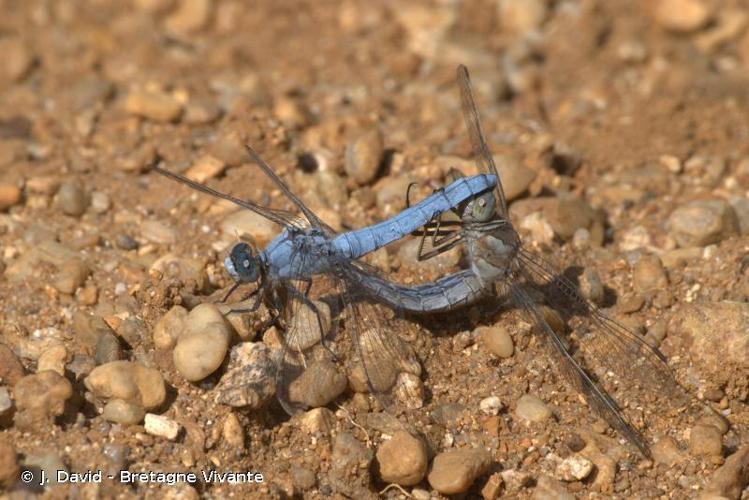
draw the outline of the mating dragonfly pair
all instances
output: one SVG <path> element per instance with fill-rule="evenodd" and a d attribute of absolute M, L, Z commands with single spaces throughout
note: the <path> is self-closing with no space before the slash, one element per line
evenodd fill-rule
<path fill-rule="evenodd" d="M 296 379 L 315 362 L 338 361 L 344 355 L 363 369 L 369 390 L 387 405 L 397 400 L 408 406 L 419 406 L 419 398 L 413 392 L 422 369 L 403 332 L 409 327 L 403 313 L 424 314 L 457 310 L 497 294 L 507 296 L 526 312 L 541 334 L 560 372 L 607 422 L 647 456 L 649 452 L 647 441 L 626 419 L 619 405 L 600 382 L 611 377 L 619 398 L 631 398 L 635 404 L 656 394 L 676 402 L 683 394 L 660 351 L 608 316 L 580 295 L 573 283 L 555 272 L 547 262 L 525 248 L 512 225 L 500 178 L 482 130 L 467 70 L 462 64 L 457 71 L 463 114 L 481 174 L 459 179 L 390 219 L 359 230 L 337 233 L 310 210 L 248 145 L 249 154 L 303 216 L 241 200 L 158 167 L 156 171 L 207 194 L 233 202 L 280 225 L 284 230 L 261 252 L 246 243 L 237 243 L 225 260 L 225 267 L 237 284 L 257 283 L 251 307 L 233 312 L 254 311 L 264 302 L 275 315 L 284 317 L 286 327 L 277 373 L 278 400 L 290 414 L 306 407 L 293 389 Z M 463 243 L 469 267 L 430 282 L 407 286 L 392 281 L 359 260 L 362 256 L 410 234 L 422 236 L 418 258 L 425 260 Z M 347 336 L 334 335 L 334 326 L 321 311 L 329 303 L 311 298 L 312 290 L 334 290 L 333 304 L 342 304 Z M 561 314 L 577 338 L 574 345 L 551 324 L 537 298 Z M 596 362 L 600 377 L 585 368 L 575 350 Z M 442 214 L 451 210 L 459 215 L 461 221 L 441 221 Z M 431 250 L 424 252 L 425 241 L 429 241 Z"/>

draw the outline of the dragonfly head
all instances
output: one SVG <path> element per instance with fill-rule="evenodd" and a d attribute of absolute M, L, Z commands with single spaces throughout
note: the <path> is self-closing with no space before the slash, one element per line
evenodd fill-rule
<path fill-rule="evenodd" d="M 257 281 L 260 276 L 260 264 L 258 256 L 254 254 L 250 245 L 241 241 L 235 245 L 224 261 L 225 268 L 232 278 L 241 283 L 249 283 Z"/>
<path fill-rule="evenodd" d="M 491 190 L 471 200 L 465 207 L 462 214 L 462 218 L 464 222 L 488 222 L 494 216 L 496 208 L 496 204 L 493 191 Z"/>

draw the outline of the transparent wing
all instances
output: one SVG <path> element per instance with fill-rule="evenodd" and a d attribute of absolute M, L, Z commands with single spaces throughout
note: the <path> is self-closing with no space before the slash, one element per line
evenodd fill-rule
<path fill-rule="evenodd" d="M 616 402 L 613 398 L 590 377 L 578 362 L 571 354 L 560 335 L 551 327 L 527 293 L 518 286 L 512 285 L 510 291 L 515 302 L 523 308 L 544 335 L 550 356 L 566 380 L 574 386 L 586 399 L 592 408 L 612 426 L 633 444 L 646 456 L 650 456 L 648 445 L 640 433 L 627 422 Z"/>
<path fill-rule="evenodd" d="M 287 413 L 292 414 L 314 407 L 321 406 L 327 403 L 319 390 L 319 380 L 325 380 L 338 385 L 345 382 L 345 375 L 338 365 L 338 360 L 333 351 L 336 342 L 337 324 L 334 320 L 335 302 L 329 296 L 332 281 L 323 276 L 311 281 L 290 280 L 276 283 L 274 291 L 278 301 L 277 308 L 281 311 L 284 324 L 281 345 L 281 354 L 277 360 L 276 378 L 277 398 Z M 305 259 L 305 255 L 300 254 L 294 258 Z"/>
<path fill-rule="evenodd" d="M 250 156 L 270 179 L 276 184 L 292 203 L 297 206 L 309 222 L 310 225 L 322 228 L 329 234 L 333 234 L 335 231 L 317 217 L 315 213 L 304 204 L 289 188 L 286 184 L 259 155 L 248 143 L 245 146 Z"/>
<path fill-rule="evenodd" d="M 477 106 L 474 97 L 467 67 L 461 64 L 457 69 L 457 80 L 460 90 L 463 115 L 477 163 L 481 172 L 492 174 L 496 175 L 497 181 L 495 192 L 498 202 L 497 207 L 499 217 L 504 219 L 508 218 L 507 204 L 500 177 L 484 135 Z"/>
<path fill-rule="evenodd" d="M 588 300 L 582 297 L 573 283 L 555 271 L 553 267 L 539 256 L 522 248 L 517 256 L 530 282 L 536 284 L 535 288 L 542 292 L 547 302 L 561 313 L 567 313 L 570 317 L 570 325 L 576 333 L 578 347 L 587 356 L 591 356 L 605 372 L 613 372 L 620 381 L 639 393 L 637 397 L 667 399 L 671 405 L 683 405 L 686 401 L 686 394 L 676 381 L 664 355 L 655 347 L 650 345 L 641 337 L 609 317 Z"/>
<path fill-rule="evenodd" d="M 301 229 L 307 226 L 300 218 L 295 215 L 283 210 L 268 208 L 249 201 L 242 200 L 199 183 L 181 175 L 154 165 L 153 170 L 165 176 L 190 187 L 195 190 L 199 191 L 217 198 L 229 201 L 241 207 L 252 211 L 284 227 L 290 226 L 297 227 Z"/>
<path fill-rule="evenodd" d="M 420 408 L 423 403 L 423 387 L 420 379 L 421 373 L 421 366 L 412 347 L 407 343 L 406 338 L 414 340 L 419 331 L 416 325 L 404 319 L 402 312 L 396 308 L 384 307 L 358 285 L 358 280 L 367 273 L 365 266 L 355 267 L 348 263 L 342 263 L 338 268 L 337 274 L 341 285 L 341 295 L 345 313 L 345 329 L 354 347 L 357 361 L 360 365 L 370 392 L 387 408 L 395 404 L 401 404 L 409 408 Z"/>

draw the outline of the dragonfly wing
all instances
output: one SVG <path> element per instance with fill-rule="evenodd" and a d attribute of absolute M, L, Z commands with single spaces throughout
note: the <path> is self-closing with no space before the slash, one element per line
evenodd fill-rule
<path fill-rule="evenodd" d="M 386 408 L 398 403 L 410 408 L 422 407 L 423 401 L 423 386 L 421 380 L 421 366 L 413 349 L 403 337 L 409 336 L 414 340 L 419 333 L 416 325 L 405 320 L 400 309 L 381 306 L 368 292 L 358 285 L 358 281 L 364 272 L 347 263 L 341 266 L 338 272 L 342 286 L 342 300 L 345 307 L 345 328 L 353 344 L 369 390 Z"/>
<path fill-rule="evenodd" d="M 461 64 L 457 69 L 457 79 L 460 90 L 462 107 L 462 111 L 472 146 L 473 152 L 481 172 L 495 175 L 497 179 L 495 190 L 498 203 L 497 207 L 500 217 L 504 219 L 508 218 L 507 202 L 498 171 L 488 146 L 481 124 L 478 109 L 474 97 L 467 67 Z"/>
<path fill-rule="evenodd" d="M 318 276 L 313 280 L 280 280 L 275 283 L 276 308 L 281 312 L 284 323 L 284 330 L 281 342 L 281 354 L 276 373 L 277 396 L 280 403 L 289 414 L 327 404 L 318 388 L 318 378 L 324 378 L 336 384 L 345 386 L 345 375 L 339 373 L 335 364 L 336 360 L 331 348 L 335 341 L 337 325 L 333 320 L 334 303 L 323 295 L 331 289 L 331 280 L 324 276 Z M 309 267 L 309 260 L 317 257 L 299 251 L 291 257 L 291 266 L 302 268 Z"/>
<path fill-rule="evenodd" d="M 212 196 L 221 199 L 227 200 L 236 205 L 254 212 L 283 227 L 294 226 L 292 227 L 304 228 L 305 226 L 298 217 L 286 211 L 265 207 L 250 201 L 242 200 L 194 181 L 184 176 L 154 165 L 153 170 L 171 179 L 186 185 L 195 190 Z"/>
<path fill-rule="evenodd" d="M 571 354 L 560 335 L 551 327 L 528 294 L 519 286 L 511 285 L 509 289 L 515 302 L 523 308 L 543 334 L 546 340 L 545 344 L 549 351 L 551 357 L 566 380 L 570 383 L 583 395 L 594 410 L 642 452 L 644 456 L 650 457 L 648 445 L 640 433 L 628 423 L 615 400 L 589 376 L 579 363 Z"/>
<path fill-rule="evenodd" d="M 609 317 L 591 302 L 580 295 L 575 285 L 566 278 L 555 271 L 552 265 L 539 256 L 521 248 L 518 257 L 529 279 L 536 284 L 535 288 L 541 291 L 549 305 L 572 316 L 570 323 L 579 335 L 578 344 L 585 354 L 593 357 L 596 363 L 606 372 L 613 372 L 623 381 L 629 381 L 629 385 L 640 390 L 640 397 L 665 397 L 672 404 L 680 405 L 685 403 L 685 392 L 676 381 L 664 355 L 655 347 L 647 343 L 643 337 L 633 332 Z"/>
<path fill-rule="evenodd" d="M 245 146 L 250 156 L 270 179 L 274 182 L 289 200 L 298 207 L 308 221 L 310 225 L 324 229 L 329 234 L 336 232 L 326 224 L 308 207 L 293 193 L 287 185 L 259 155 L 248 143 Z"/>

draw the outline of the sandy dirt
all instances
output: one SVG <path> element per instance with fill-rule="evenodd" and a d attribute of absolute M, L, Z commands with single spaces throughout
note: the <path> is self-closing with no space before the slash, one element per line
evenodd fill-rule
<path fill-rule="evenodd" d="M 11 497 L 309 498 L 443 498 L 445 475 L 455 473 L 466 498 L 690 498 L 709 494 L 746 499 L 749 416 L 749 5 L 739 0 L 466 0 L 461 2 L 166 0 L 0 0 L 0 353 L 0 490 Z M 237 212 L 227 204 L 193 192 L 151 171 L 154 165 L 195 176 L 216 189 L 278 208 L 293 207 L 248 158 L 242 144 L 250 142 L 299 196 L 337 230 L 359 228 L 400 211 L 410 181 L 418 198 L 445 184 L 450 167 L 475 174 L 454 71 L 462 63 L 469 67 L 488 141 L 512 197 L 511 216 L 527 247 L 561 269 L 579 269 L 602 281 L 601 308 L 666 353 L 674 374 L 699 410 L 681 412 L 665 393 L 646 393 L 623 411 L 653 447 L 648 460 L 596 415 L 564 377 L 528 318 L 507 301 L 491 300 L 454 313 L 410 318 L 412 347 L 422 363 L 423 407 L 387 410 L 352 382 L 320 411 L 289 417 L 274 398 L 260 409 L 234 408 L 216 401 L 216 387 L 231 367 L 228 361 L 199 381 L 189 382 L 173 362 L 173 347 L 154 336 L 156 326 L 170 308 L 219 301 L 232 282 L 221 264 L 236 236 L 227 221 Z M 143 423 L 114 423 L 101 414 L 108 398 L 85 381 L 95 366 L 118 360 L 131 361 L 154 372 L 126 372 L 121 383 L 135 385 L 139 403 L 124 410 L 162 415 L 179 428 L 176 438 L 156 435 Z M 425 264 L 415 262 L 413 242 L 406 239 L 366 259 L 392 279 L 409 284 L 431 280 L 466 265 L 459 250 Z M 195 484 L 112 480 L 42 485 L 19 482 L 22 471 L 78 471 L 195 472 Z M 421 440 L 427 466 L 414 483 L 389 488 L 382 471 L 405 458 L 378 451 L 402 429 Z M 258 333 L 268 310 L 233 319 L 229 347 L 252 341 L 277 347 L 279 329 Z M 509 332 L 512 350 L 506 358 L 492 353 L 481 333 L 486 328 Z M 262 472 L 263 482 L 234 484 L 201 478 L 205 472 Z M 482 449 L 487 455 L 466 458 L 446 473 L 433 458 L 453 449 Z M 529 394 L 551 414 L 531 423 L 518 414 L 518 400 Z M 244 223 L 256 243 L 264 246 L 278 229 L 254 219 Z M 143 400 L 155 390 L 150 377 L 165 380 L 165 391 L 150 408 Z M 564 472 L 573 457 L 593 467 L 576 478 Z"/>

